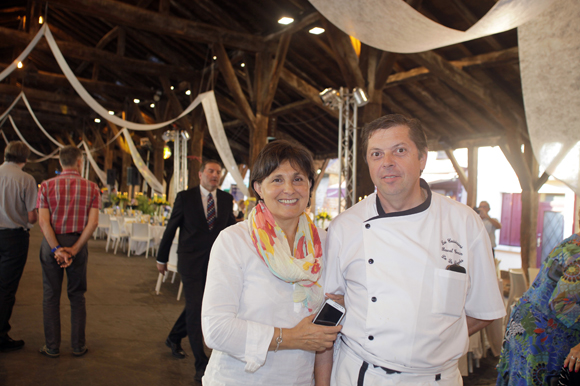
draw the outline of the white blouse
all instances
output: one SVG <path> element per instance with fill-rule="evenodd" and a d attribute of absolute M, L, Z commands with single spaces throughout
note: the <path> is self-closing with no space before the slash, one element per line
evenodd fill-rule
<path fill-rule="evenodd" d="M 213 349 L 203 380 L 204 386 L 221 385 L 312 385 L 315 353 L 301 350 L 281 350 L 277 352 L 267 351 L 273 335 L 280 330 L 274 327 L 292 328 L 310 313 L 302 304 L 293 303 L 294 285 L 283 281 L 273 275 L 258 254 L 251 240 L 247 227 L 247 220 L 229 227 L 220 233 L 211 251 L 202 309 L 202 328 L 206 344 Z M 324 246 L 326 233 L 319 229 L 320 240 Z"/>

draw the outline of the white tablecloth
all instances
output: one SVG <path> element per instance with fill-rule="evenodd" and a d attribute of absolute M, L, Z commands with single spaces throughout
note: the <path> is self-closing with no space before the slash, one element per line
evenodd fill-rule
<path fill-rule="evenodd" d="M 149 247 L 156 247 L 159 245 L 166 227 L 158 225 L 153 225 L 149 224 L 149 229 L 152 240 Z M 136 255 L 140 255 L 146 252 L 147 248 L 147 242 L 141 241 L 137 242 L 131 242 L 131 249 L 132 253 Z M 126 232 L 130 235 L 132 230 L 131 223 L 137 221 L 133 218 L 125 219 L 125 228 Z"/>

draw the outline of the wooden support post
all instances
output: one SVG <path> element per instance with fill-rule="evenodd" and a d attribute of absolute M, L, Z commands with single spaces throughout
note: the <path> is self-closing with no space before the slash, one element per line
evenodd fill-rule
<path fill-rule="evenodd" d="M 477 205 L 477 182 L 478 160 L 478 147 L 470 147 L 468 150 L 468 173 L 467 196 L 467 205 L 473 208 Z"/>

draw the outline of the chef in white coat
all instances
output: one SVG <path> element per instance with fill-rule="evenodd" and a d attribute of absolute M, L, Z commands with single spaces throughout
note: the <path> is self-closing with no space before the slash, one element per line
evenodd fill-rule
<path fill-rule="evenodd" d="M 460 357 L 467 352 L 469 336 L 505 314 L 503 301 L 499 292 L 489 238 L 480 217 L 469 207 L 441 195 L 431 192 L 427 184 L 420 176 L 426 164 L 428 150 L 425 135 L 418 120 L 395 114 L 376 119 L 363 129 L 363 149 L 372 179 L 378 190 L 339 216 L 330 224 L 327 246 L 328 255 L 325 276 L 325 292 L 344 296 L 346 314 L 343 321 L 342 338 L 338 340 L 330 385 L 462 385 L 462 380 L 457 364 Z"/>

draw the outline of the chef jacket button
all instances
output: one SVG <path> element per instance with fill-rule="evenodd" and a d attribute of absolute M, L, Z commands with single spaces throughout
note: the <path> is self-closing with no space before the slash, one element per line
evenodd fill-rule
<path fill-rule="evenodd" d="M 369 334 L 368 339 L 372 341 L 373 339 L 374 341 L 374 336 L 370 335 Z"/>
<path fill-rule="evenodd" d="M 369 259 L 368 262 L 369 264 L 373 264 L 374 262 L 374 260 L 373 259 Z"/>
<path fill-rule="evenodd" d="M 372 226 L 370 224 L 366 224 L 365 227 L 367 229 L 368 229 Z"/>
<path fill-rule="evenodd" d="M 372 302 L 376 302 L 377 300 L 377 298 L 376 297 L 372 297 L 371 300 Z"/>

